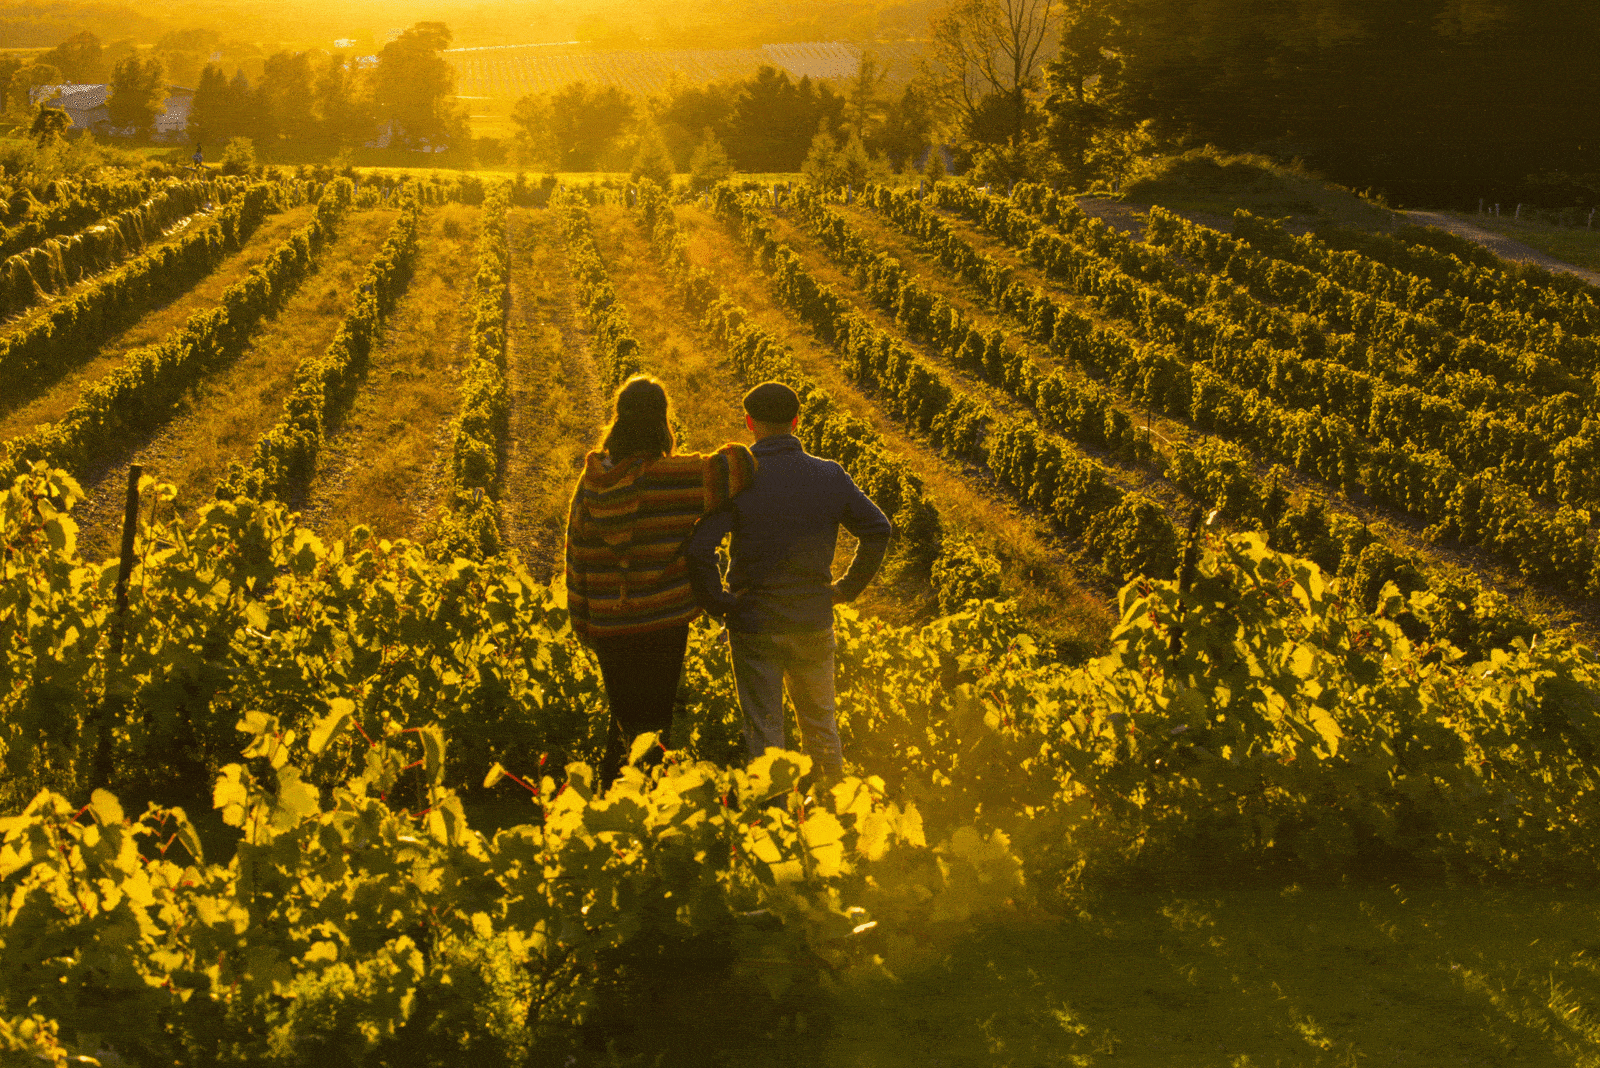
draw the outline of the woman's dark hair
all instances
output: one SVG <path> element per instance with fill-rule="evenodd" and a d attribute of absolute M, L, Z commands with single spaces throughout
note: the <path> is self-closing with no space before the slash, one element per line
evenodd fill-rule
<path fill-rule="evenodd" d="M 604 432 L 601 448 L 607 452 L 613 462 L 629 457 L 670 455 L 675 449 L 675 440 L 671 428 L 671 405 L 665 387 L 659 380 L 647 375 L 636 375 L 629 378 L 618 390 L 614 399 L 614 419 Z"/>

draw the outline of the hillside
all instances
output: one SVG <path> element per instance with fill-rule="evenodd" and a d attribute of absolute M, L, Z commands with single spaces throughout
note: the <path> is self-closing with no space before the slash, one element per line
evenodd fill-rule
<path fill-rule="evenodd" d="M 1595 374 L 1600 371 L 1600 307 L 1587 287 L 1450 248 L 1404 227 L 1384 235 L 1347 225 L 1375 207 L 1208 161 L 1185 163 L 1122 191 L 1120 226 L 1094 217 L 1110 201 L 948 182 L 834 194 L 753 184 L 676 197 L 650 184 L 527 183 L 390 171 L 329 178 L 207 179 L 206 209 L 33 306 L 0 329 L 0 434 L 8 483 L 0 498 L 0 891 L 0 1054 L 150 1063 L 423 1064 L 1093 1064 L 1586 1063 L 1600 1043 L 1593 951 L 1600 711 Z M 818 784 L 798 751 L 745 763 L 727 646 L 705 621 L 693 627 L 665 764 L 595 788 L 609 715 L 595 657 L 573 638 L 561 581 L 568 494 L 618 385 L 640 371 L 667 384 L 686 450 L 746 439 L 738 398 L 772 377 L 800 392 L 802 444 L 842 465 L 895 522 L 892 556 L 867 595 L 834 616 L 844 780 Z M 119 543 L 132 464 L 144 474 L 121 591 Z"/>

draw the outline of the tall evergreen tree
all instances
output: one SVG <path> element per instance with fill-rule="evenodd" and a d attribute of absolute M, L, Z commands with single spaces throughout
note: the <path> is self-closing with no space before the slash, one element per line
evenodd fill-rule
<path fill-rule="evenodd" d="M 278 52 L 266 60 L 257 93 L 258 102 L 268 110 L 272 130 L 277 136 L 297 144 L 304 144 L 314 140 L 317 128 L 313 105 L 312 71 L 309 54 L 303 52 L 294 53 Z"/>
<path fill-rule="evenodd" d="M 230 83 L 222 69 L 214 64 L 207 64 L 201 72 L 188 119 L 188 135 L 190 139 L 203 144 L 220 145 L 239 132 L 234 127 L 234 110 Z"/>
<path fill-rule="evenodd" d="M 931 102 L 925 90 L 914 83 L 905 87 L 899 99 L 886 109 L 884 124 L 876 142 L 893 168 L 898 172 L 909 166 L 915 166 L 932 145 L 932 136 L 935 124 Z"/>
<path fill-rule="evenodd" d="M 740 170 L 759 172 L 799 170 L 822 123 L 831 137 L 839 131 L 845 107 L 845 100 L 824 84 L 819 89 L 808 77 L 795 84 L 786 73 L 769 66 L 760 67 L 755 77 L 743 85 L 730 125 L 727 149 Z"/>
<path fill-rule="evenodd" d="M 1060 54 L 1046 66 L 1049 93 L 1044 104 L 1049 144 L 1066 180 L 1075 187 L 1086 186 L 1119 130 L 1133 126 L 1136 122 L 1126 103 L 1124 68 L 1126 43 L 1120 32 L 1122 26 L 1110 11 L 1106 0 L 1077 0 L 1063 7 Z"/>

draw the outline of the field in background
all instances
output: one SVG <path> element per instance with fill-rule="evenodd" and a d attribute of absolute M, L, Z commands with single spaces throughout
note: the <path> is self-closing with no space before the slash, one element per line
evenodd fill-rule
<path fill-rule="evenodd" d="M 450 50 L 444 53 L 458 69 L 458 93 L 467 97 L 494 97 L 511 100 L 530 93 L 548 93 L 574 82 L 616 87 L 643 99 L 678 83 L 691 84 L 752 77 L 761 65 L 773 66 L 795 79 L 847 79 L 855 74 L 862 53 L 870 53 L 900 82 L 911 77 L 923 46 L 914 42 L 882 42 L 863 45 L 838 41 L 776 44 L 746 49 L 628 51 L 601 52 L 560 45 L 505 46 Z"/>

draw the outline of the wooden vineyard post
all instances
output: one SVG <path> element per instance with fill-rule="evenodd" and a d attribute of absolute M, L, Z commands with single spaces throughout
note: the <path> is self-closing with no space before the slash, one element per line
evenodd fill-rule
<path fill-rule="evenodd" d="M 1179 614 L 1178 619 L 1172 630 L 1168 655 L 1175 658 L 1181 653 L 1185 610 L 1180 599 L 1193 583 L 1198 560 L 1198 548 L 1197 541 L 1203 509 L 1196 505 L 1191 515 L 1188 525 L 1185 547 L 1178 575 L 1178 590 L 1180 597 Z"/>
<path fill-rule="evenodd" d="M 124 522 L 122 532 L 118 573 L 115 588 L 115 605 L 111 625 L 106 670 L 106 684 L 99 718 L 94 771 L 95 785 L 104 787 L 109 783 L 111 772 L 111 738 L 114 711 L 123 704 L 124 695 L 117 691 L 125 635 L 128 604 L 128 587 L 133 566 L 139 509 L 139 487 L 143 472 L 142 466 L 135 464 L 129 467 Z"/>

